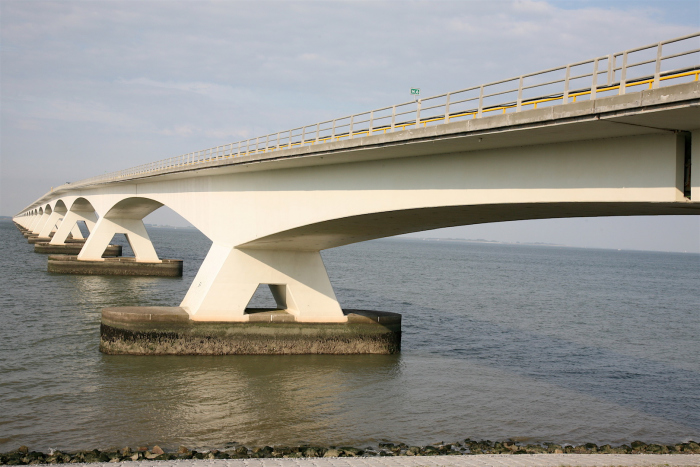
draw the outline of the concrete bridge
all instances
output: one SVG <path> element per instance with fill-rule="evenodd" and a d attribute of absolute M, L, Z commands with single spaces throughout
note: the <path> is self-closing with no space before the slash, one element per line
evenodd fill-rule
<path fill-rule="evenodd" d="M 700 214 L 700 170 L 690 170 L 700 167 L 700 33 L 531 74 L 204 150 L 57 187 L 18 213 L 15 222 L 46 239 L 54 231 L 50 244 L 63 244 L 70 233 L 79 238 L 76 222 L 85 221 L 90 233 L 76 261 L 104 261 L 102 254 L 115 234 L 125 233 L 139 263 L 160 262 L 141 219 L 162 206 L 169 206 L 214 242 L 180 307 L 193 322 L 245 322 L 251 319 L 245 308 L 259 284 L 269 284 L 279 308 L 292 315 L 297 323 L 342 323 L 348 320 L 335 296 L 319 252 L 324 249 L 382 237 L 451 226 L 526 219 L 603 216 Z"/>

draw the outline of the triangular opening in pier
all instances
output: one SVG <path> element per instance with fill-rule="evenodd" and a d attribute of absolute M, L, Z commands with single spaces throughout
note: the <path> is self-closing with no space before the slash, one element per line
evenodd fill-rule
<path fill-rule="evenodd" d="M 279 294 L 284 295 L 284 285 L 266 284 L 259 284 L 255 292 L 246 306 L 246 313 L 259 310 L 268 310 L 283 309 L 287 307 L 282 303 L 285 300 L 279 296 Z M 279 291 L 278 295 L 278 299 L 276 299 L 272 289 Z"/>
<path fill-rule="evenodd" d="M 90 232 L 85 222 L 86 221 L 77 221 L 76 224 L 83 236 L 83 238 L 88 238 Z"/>
<path fill-rule="evenodd" d="M 122 245 L 122 255 L 120 256 L 127 257 L 134 257 L 135 255 L 126 235 L 122 233 L 116 233 L 112 239 L 109 243 L 109 245 Z"/>

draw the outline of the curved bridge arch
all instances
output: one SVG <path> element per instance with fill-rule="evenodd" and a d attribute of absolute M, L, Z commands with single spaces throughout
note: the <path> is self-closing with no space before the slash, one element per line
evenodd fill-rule
<path fill-rule="evenodd" d="M 165 200 L 159 200 L 157 196 L 132 194 L 130 189 L 122 193 L 85 193 L 75 196 L 65 196 L 54 202 L 70 206 L 65 216 L 64 221 L 51 241 L 52 244 L 63 244 L 70 233 L 80 238 L 80 232 L 75 223 L 83 220 L 91 234 L 88 238 L 79 255 L 79 260 L 101 261 L 103 252 L 115 234 L 120 233 L 125 235 L 133 250 L 137 261 L 151 262 L 160 261 L 143 224 L 143 218 L 166 204 L 168 196 L 164 196 Z"/>
<path fill-rule="evenodd" d="M 408 209 L 385 212 L 376 212 L 326 220 L 286 230 L 259 238 L 239 246 L 239 248 L 256 249 L 322 250 L 375 239 L 450 227 L 523 220 L 592 217 L 679 215 L 695 215 L 699 211 L 692 205 L 679 205 L 675 203 L 635 203 L 563 202 L 561 203 L 535 203 L 463 205 Z"/>
<path fill-rule="evenodd" d="M 163 204 L 149 197 L 137 196 L 127 196 L 111 200 L 111 205 L 95 224 L 94 233 L 90 235 L 87 241 L 78 256 L 78 260 L 102 260 L 102 255 L 115 234 L 124 234 L 133 251 L 137 261 L 154 262 L 160 261 L 143 223 L 143 218 L 157 209 L 163 206 Z"/>
<path fill-rule="evenodd" d="M 66 207 L 62 220 L 55 234 L 49 244 L 56 245 L 63 245 L 70 234 L 75 239 L 83 239 L 82 232 L 78 226 L 78 222 L 84 222 L 88 232 L 92 231 L 97 220 L 97 215 L 92 205 L 85 197 L 79 196 L 63 197 L 56 202 L 56 207 L 60 203 Z"/>

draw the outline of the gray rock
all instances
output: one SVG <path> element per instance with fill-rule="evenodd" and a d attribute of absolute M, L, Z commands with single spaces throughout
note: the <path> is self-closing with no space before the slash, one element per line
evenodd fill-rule
<path fill-rule="evenodd" d="M 160 447 L 156 445 L 151 450 L 152 453 L 159 455 L 164 454 L 164 452 Z"/>

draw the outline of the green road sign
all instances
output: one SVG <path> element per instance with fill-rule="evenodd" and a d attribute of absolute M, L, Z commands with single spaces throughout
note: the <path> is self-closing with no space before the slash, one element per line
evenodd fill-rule
<path fill-rule="evenodd" d="M 411 95 L 419 95 L 420 93 L 420 89 L 418 88 L 411 88 Z"/>

